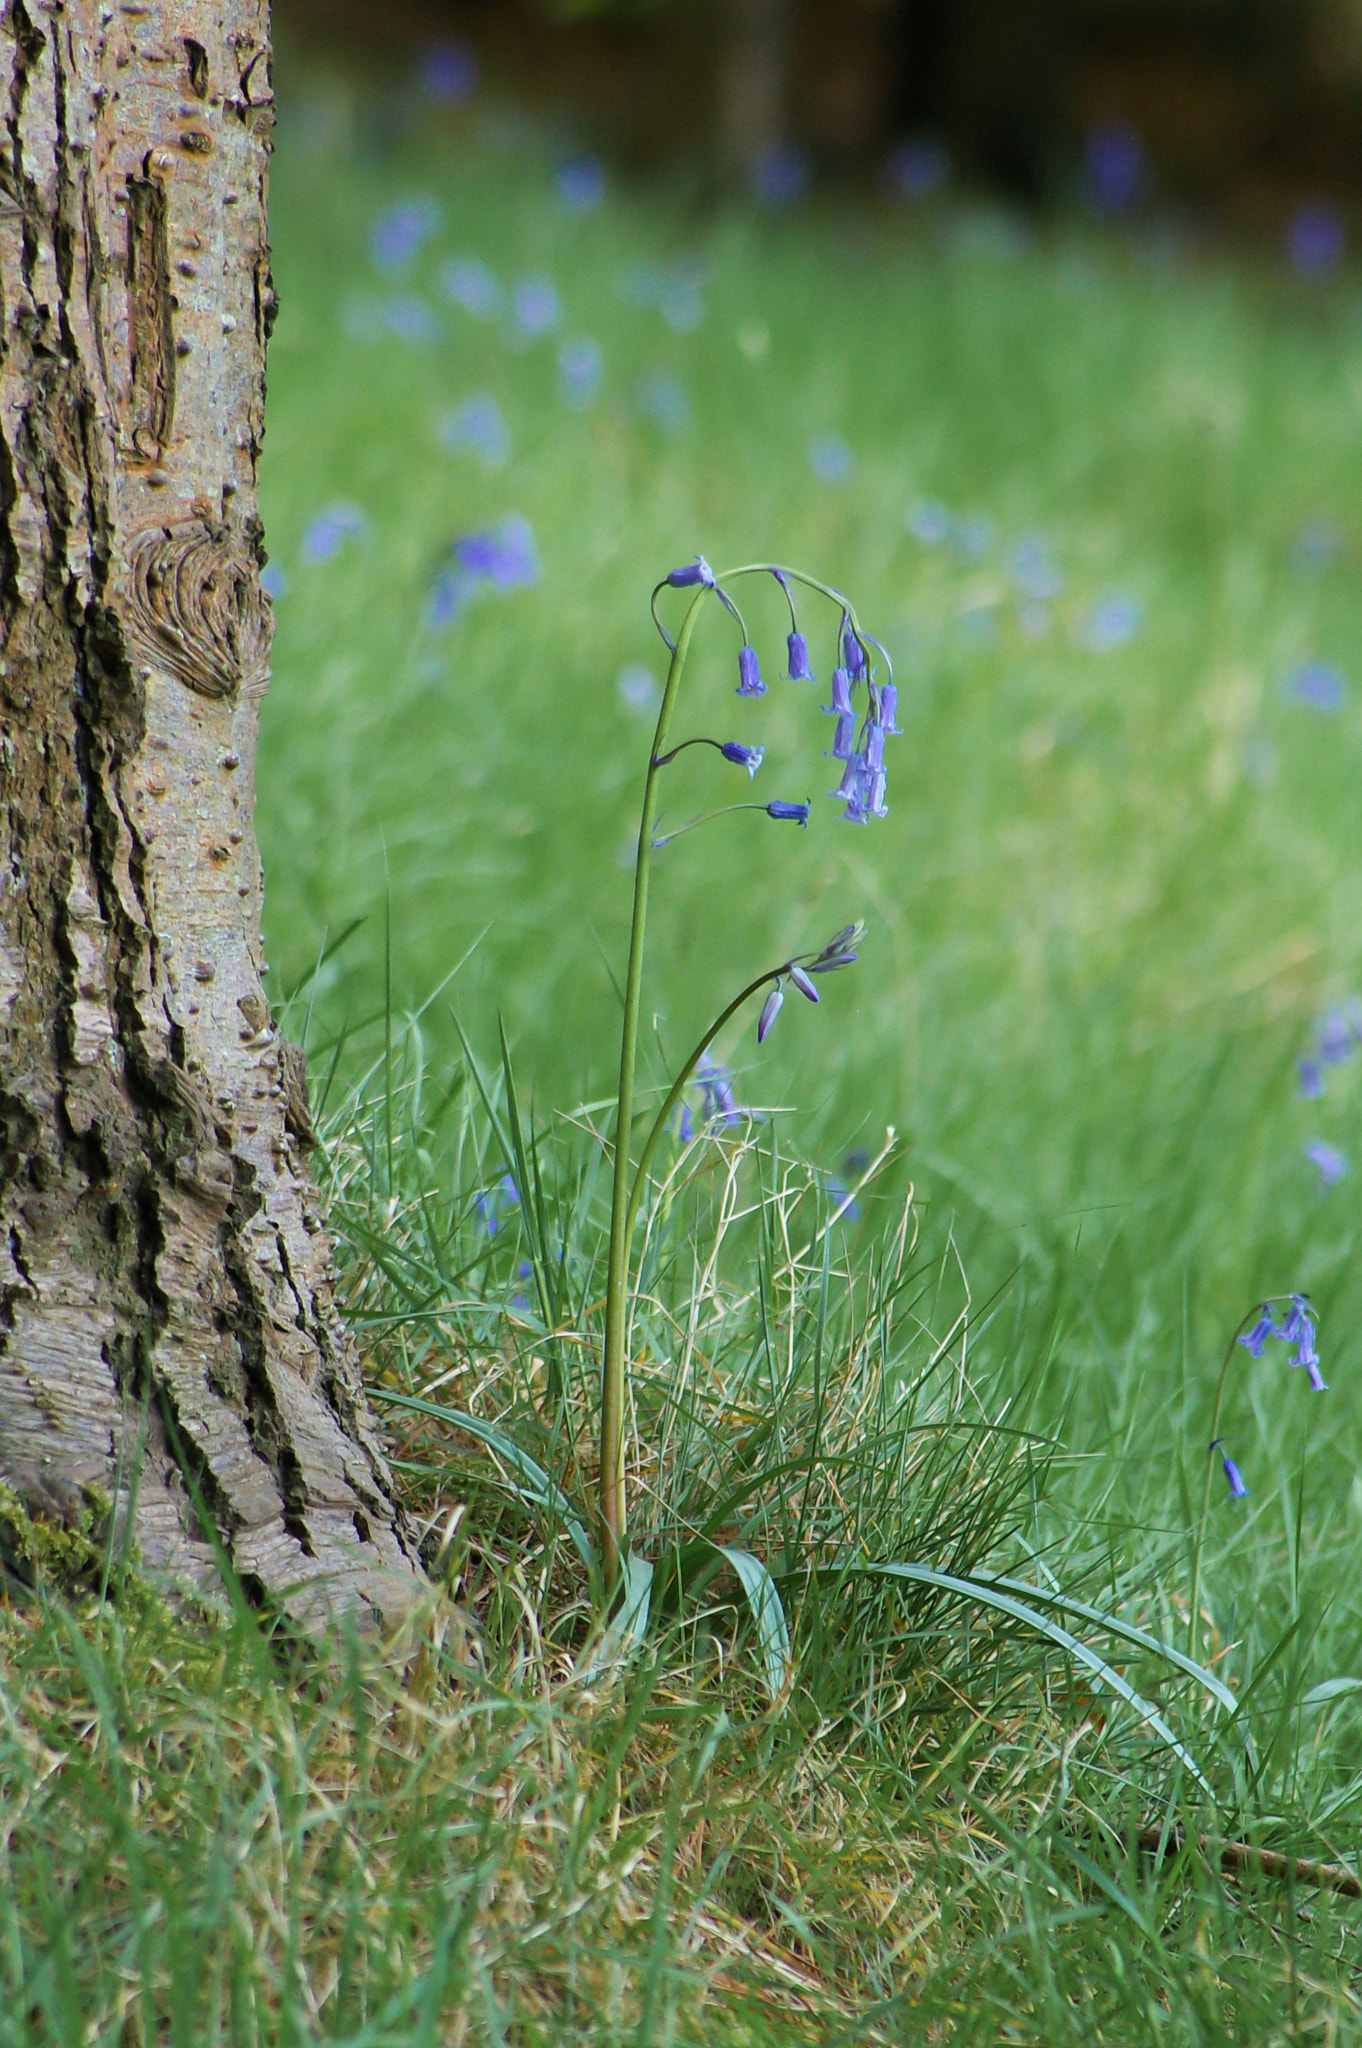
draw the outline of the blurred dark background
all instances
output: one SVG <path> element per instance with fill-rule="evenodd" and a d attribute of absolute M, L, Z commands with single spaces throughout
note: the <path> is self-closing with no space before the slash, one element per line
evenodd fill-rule
<path fill-rule="evenodd" d="M 399 95 L 416 59 L 425 64 L 427 96 L 458 102 L 475 80 L 573 120 L 581 139 L 631 169 L 685 168 L 715 189 L 744 182 L 776 204 L 826 182 L 888 184 L 909 199 L 926 199 L 949 180 L 1038 208 L 1084 207 L 1099 214 L 1157 212 L 1239 235 L 1288 234 L 1297 268 L 1329 268 L 1362 210 L 1362 0 L 1164 0 L 1160 5 L 1114 0 L 616 0 L 277 0 L 276 29 L 288 46 L 355 57 Z"/>

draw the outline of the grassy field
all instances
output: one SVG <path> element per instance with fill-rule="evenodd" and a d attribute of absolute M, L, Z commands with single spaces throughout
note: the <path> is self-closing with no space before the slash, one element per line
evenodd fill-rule
<path fill-rule="evenodd" d="M 959 200 L 928 213 L 817 200 L 789 216 L 703 207 L 680 192 L 558 178 L 569 146 L 508 110 L 415 111 L 403 131 L 337 80 L 288 77 L 272 208 L 279 288 L 263 497 L 279 627 L 259 775 L 273 980 L 310 1042 L 349 1296 L 448 1590 L 420 1645 L 318 1665 L 264 1652 L 239 1616 L 195 1634 L 148 1605 L 20 1615 L 8 1627 L 0 1759 L 11 1810 L 0 1953 L 14 1989 L 0 2042 L 898 2041 L 1170 2044 L 1362 2042 L 1353 1904 L 1316 1885 L 1139 1849 L 1148 1827 L 1355 1860 L 1362 1789 L 1362 1508 L 1354 992 L 1360 988 L 1362 317 L 1352 281 L 1307 289 L 1261 262 L 1018 220 Z M 596 1632 L 569 1530 L 589 1499 L 607 1123 L 637 807 L 663 653 L 647 615 L 650 586 L 693 555 L 790 562 L 845 588 L 893 657 L 901 692 L 886 820 L 856 829 L 826 799 L 835 613 L 807 611 L 817 686 L 779 681 L 786 621 L 773 583 L 749 613 L 770 694 L 736 700 L 736 636 L 715 606 L 676 728 L 767 747 L 751 796 L 815 800 L 808 833 L 744 813 L 682 839 L 657 862 L 648 1003 L 651 1084 L 751 972 L 864 916 L 862 959 L 757 1048 L 750 1018 L 718 1044 L 742 1101 L 780 1113 L 672 1150 L 650 1203 L 634 1348 L 638 1541 L 658 1568 L 649 1644 Z M 1251 1490 L 1234 1502 L 1208 1449 L 1224 1347 L 1262 1294 L 1311 1294 L 1328 1393 L 1313 1394 L 1282 1344 L 1233 1353 L 1219 1426 Z M 514 1160 L 497 1016 L 541 1147 L 542 1202 L 497 1193 Z M 670 822 L 750 794 L 742 771 L 697 748 L 676 763 Z M 505 590 L 460 580 L 458 542 L 495 527 L 521 559 Z M 1026 1580 L 1028 1615 L 882 1566 Z M 761 1558 L 789 1629 L 790 1663 L 770 1615 L 715 1545 Z M 1204 1660 L 1241 1703 L 1233 1715 L 1136 1629 Z M 835 1215 L 858 1152 L 879 1163 L 853 1214 Z"/>

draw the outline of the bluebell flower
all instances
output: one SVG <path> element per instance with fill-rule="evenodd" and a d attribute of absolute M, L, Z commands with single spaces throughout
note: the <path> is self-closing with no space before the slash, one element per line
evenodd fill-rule
<path fill-rule="evenodd" d="M 820 995 L 804 968 L 795 963 L 790 963 L 786 970 L 791 981 L 806 998 L 816 1003 L 820 1000 Z"/>
<path fill-rule="evenodd" d="M 922 201 L 945 183 L 950 173 L 950 160 L 942 146 L 931 137 L 921 136 L 905 140 L 894 148 L 886 162 L 886 176 L 893 191 L 911 201 Z"/>
<path fill-rule="evenodd" d="M 1321 1065 L 1318 1059 L 1306 1056 L 1298 1061 L 1299 1093 L 1304 1099 L 1316 1099 L 1324 1095 L 1324 1081 Z"/>
<path fill-rule="evenodd" d="M 538 581 L 539 569 L 533 533 L 527 521 L 519 515 L 510 515 L 495 526 L 462 537 L 453 544 L 452 553 L 459 566 L 473 576 L 483 579 L 497 589 L 506 590 L 532 585 Z"/>
<path fill-rule="evenodd" d="M 1106 213 L 1118 211 L 1129 206 L 1142 195 L 1146 180 L 1144 157 L 1138 136 L 1126 124 L 1106 123 L 1089 130 L 1086 153 L 1090 201 L 1096 211 Z"/>
<path fill-rule="evenodd" d="M 814 436 L 809 445 L 809 462 L 814 474 L 822 481 L 829 483 L 840 483 L 849 479 L 854 467 L 854 459 L 848 443 L 841 435 Z"/>
<path fill-rule="evenodd" d="M 787 638 L 789 679 L 793 681 L 815 681 L 804 635 L 798 631 L 792 631 Z"/>
<path fill-rule="evenodd" d="M 1315 1347 L 1315 1330 L 1308 1316 L 1303 1319 L 1303 1323 L 1296 1349 L 1296 1356 L 1290 1362 L 1293 1369 L 1300 1367 L 1307 1367 L 1313 1362 L 1318 1364 L 1318 1356 Z"/>
<path fill-rule="evenodd" d="M 1346 241 L 1346 224 L 1340 211 L 1326 201 L 1303 204 L 1293 215 L 1288 228 L 1287 242 L 1288 256 L 1293 267 L 1303 277 L 1325 276 L 1336 267 L 1342 257 Z"/>
<path fill-rule="evenodd" d="M 606 176 L 604 167 L 596 158 L 582 153 L 561 164 L 555 176 L 555 183 L 560 198 L 570 211 L 581 213 L 589 212 L 599 206 L 605 196 Z"/>
<path fill-rule="evenodd" d="M 520 1201 L 520 1193 L 513 1176 L 509 1171 L 502 1175 L 499 1184 L 500 1192 L 503 1200 L 511 1205 L 518 1205 Z"/>
<path fill-rule="evenodd" d="M 275 602 L 287 596 L 290 586 L 289 580 L 281 565 L 276 562 L 269 562 L 260 573 L 260 586 Z"/>
<path fill-rule="evenodd" d="M 690 404 L 684 385 L 671 371 L 657 370 L 645 376 L 637 387 L 639 404 L 646 415 L 666 434 L 676 436 L 684 432 L 689 423 L 691 414 Z"/>
<path fill-rule="evenodd" d="M 691 1142 L 694 1136 L 694 1124 L 689 1105 L 683 1101 L 681 1106 L 678 1127 L 678 1133 L 681 1143 L 686 1144 Z"/>
<path fill-rule="evenodd" d="M 773 801 L 765 807 L 769 816 L 779 821 L 789 821 L 798 823 L 802 828 L 807 826 L 812 807 L 810 802 L 797 803 L 778 801 Z"/>
<path fill-rule="evenodd" d="M 1264 1303 L 1257 1321 L 1249 1331 L 1240 1335 L 1237 1341 L 1247 1349 L 1255 1360 L 1261 1356 L 1267 1338 L 1281 1334 L 1269 1305 Z"/>
<path fill-rule="evenodd" d="M 1353 1013 L 1355 1006 L 1348 1008 L 1335 1008 L 1327 1012 L 1320 1028 L 1318 1043 L 1320 1059 L 1327 1064 L 1338 1064 L 1348 1059 L 1356 1049 L 1359 1041 L 1356 1017 Z"/>
<path fill-rule="evenodd" d="M 757 1037 L 759 1044 L 763 1043 L 774 1024 L 784 1001 L 784 990 L 778 982 L 769 993 L 763 1005 L 758 1024 Z"/>
<path fill-rule="evenodd" d="M 531 1277 L 533 1273 L 532 1263 L 527 1259 L 523 1259 L 518 1263 L 517 1272 L 519 1280 L 523 1282 Z M 512 1297 L 512 1308 L 522 1312 L 528 1309 L 529 1303 L 527 1298 L 523 1291 L 517 1290 Z"/>
<path fill-rule="evenodd" d="M 478 1193 L 474 1199 L 474 1206 L 485 1227 L 486 1233 L 490 1236 L 496 1233 L 499 1226 L 499 1222 L 493 1197 L 486 1193 Z"/>
<path fill-rule="evenodd" d="M 808 151 L 790 143 L 773 143 L 761 148 L 754 161 L 750 172 L 754 194 L 764 204 L 774 207 L 784 206 L 802 197 L 807 190 L 812 177 L 812 160 Z"/>
<path fill-rule="evenodd" d="M 1314 660 L 1298 665 L 1287 678 L 1287 692 L 1297 701 L 1327 713 L 1339 711 L 1347 699 L 1347 683 L 1341 671 L 1330 663 Z"/>
<path fill-rule="evenodd" d="M 841 641 L 843 661 L 853 682 L 865 675 L 867 667 L 865 653 L 857 636 L 844 616 L 844 622 Z"/>
<path fill-rule="evenodd" d="M 1319 1173 L 1322 1186 L 1326 1188 L 1336 1185 L 1349 1172 L 1349 1163 L 1346 1155 L 1336 1147 L 1323 1140 L 1316 1139 L 1305 1143 L 1304 1154 Z"/>
<path fill-rule="evenodd" d="M 559 351 L 560 385 L 564 401 L 574 410 L 584 411 L 594 403 L 599 390 L 602 373 L 602 354 L 598 343 L 590 337 L 582 336 L 565 341 Z"/>
<path fill-rule="evenodd" d="M 428 195 L 419 195 L 399 203 L 381 214 L 373 224 L 370 241 L 372 259 L 377 267 L 387 270 L 396 269 L 409 261 L 440 225 L 441 211 L 436 201 Z"/>
<path fill-rule="evenodd" d="M 510 455 L 510 436 L 495 396 L 485 392 L 474 395 L 454 410 L 443 415 L 438 423 L 437 432 L 444 446 L 454 452 L 476 453 L 488 469 L 504 466 Z"/>
<path fill-rule="evenodd" d="M 865 928 L 863 921 L 857 921 L 840 929 L 808 965 L 808 973 L 813 974 L 830 971 L 855 962 L 858 957 L 856 950 L 864 934 Z"/>
<path fill-rule="evenodd" d="M 1323 1381 L 1318 1359 L 1313 1358 L 1304 1361 L 1311 1388 L 1318 1392 L 1328 1390 L 1328 1383 Z"/>
<path fill-rule="evenodd" d="M 1236 1463 L 1227 1452 L 1222 1452 L 1222 1464 L 1229 1486 L 1231 1497 L 1236 1500 L 1246 1497 L 1250 1491 Z"/>
<path fill-rule="evenodd" d="M 896 721 L 898 698 L 898 688 L 891 683 L 884 686 L 880 692 L 880 717 L 886 732 L 891 736 L 898 736 L 902 730 L 897 727 Z"/>
<path fill-rule="evenodd" d="M 739 661 L 740 681 L 736 693 L 749 698 L 765 694 L 766 687 L 760 676 L 758 658 L 754 648 L 745 643 L 739 650 Z"/>
<path fill-rule="evenodd" d="M 746 767 L 750 778 L 754 777 L 761 765 L 764 758 L 764 748 L 751 748 L 734 741 L 721 744 L 720 750 L 724 758 L 733 763 Z"/>
<path fill-rule="evenodd" d="M 697 556 L 694 562 L 670 572 L 665 580 L 668 586 L 680 588 L 701 585 L 707 588 L 715 588 L 715 575 L 703 556 Z"/>
<path fill-rule="evenodd" d="M 854 743 L 857 720 L 855 713 L 852 712 L 838 718 L 832 751 L 833 759 L 849 760 L 854 752 Z"/>
<path fill-rule="evenodd" d="M 1093 608 L 1082 633 L 1082 644 L 1091 651 L 1099 653 L 1109 652 L 1125 644 L 1138 632 L 1143 617 L 1142 606 L 1131 598 L 1118 593 L 1105 598 Z"/>
<path fill-rule="evenodd" d="M 910 533 L 924 545 L 931 546 L 941 545 L 951 537 L 954 522 L 950 513 L 940 501 L 926 500 L 910 508 L 905 517 L 905 523 Z"/>
<path fill-rule="evenodd" d="M 886 729 L 883 725 L 872 720 L 868 726 L 865 754 L 868 768 L 875 772 L 883 772 L 883 752 Z"/>
<path fill-rule="evenodd" d="M 477 256 L 450 260 L 439 272 L 440 284 L 448 297 L 478 318 L 489 318 L 501 309 L 504 297 L 501 285 L 485 263 Z"/>
<path fill-rule="evenodd" d="M 452 106 L 462 105 L 474 94 L 478 80 L 478 64 L 475 55 L 467 45 L 457 41 L 444 41 L 429 45 L 421 54 L 418 71 L 419 82 L 426 97 L 438 104 Z"/>
<path fill-rule="evenodd" d="M 733 1125 L 742 1121 L 742 1113 L 734 1099 L 731 1074 L 728 1069 L 713 1060 L 707 1051 L 697 1065 L 696 1078 L 703 1095 L 706 1121 Z"/>
<path fill-rule="evenodd" d="M 1297 1343 L 1308 1328 L 1312 1329 L 1311 1318 L 1312 1313 L 1308 1296 L 1294 1292 L 1290 1297 L 1292 1305 L 1276 1334 L 1288 1343 Z"/>
<path fill-rule="evenodd" d="M 854 716 L 854 709 L 851 698 L 851 678 L 847 669 L 840 667 L 835 669 L 832 678 L 833 704 L 822 707 L 825 713 L 839 717 Z"/>
<path fill-rule="evenodd" d="M 332 558 L 348 540 L 363 538 L 367 532 L 367 522 L 360 507 L 342 500 L 327 507 L 313 518 L 303 532 L 300 550 L 304 561 L 310 564 L 319 564 Z"/>
<path fill-rule="evenodd" d="M 512 304 L 514 321 L 522 336 L 531 341 L 559 326 L 562 315 L 561 302 L 557 291 L 551 281 L 543 277 L 531 277 L 522 280 L 514 289 Z"/>

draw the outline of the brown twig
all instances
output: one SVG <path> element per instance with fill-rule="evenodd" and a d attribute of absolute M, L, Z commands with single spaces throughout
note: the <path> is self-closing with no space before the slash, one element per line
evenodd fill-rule
<path fill-rule="evenodd" d="M 1240 1841 L 1218 1841 L 1209 1836 L 1200 1836 L 1197 1842 L 1204 1856 L 1217 1856 L 1221 1870 L 1228 1872 L 1251 1870 L 1318 1889 L 1326 1889 L 1350 1898 L 1362 1898 L 1362 1880 L 1345 1866 L 1299 1858 L 1291 1854 L 1264 1848 Z M 1186 1843 L 1182 1828 L 1167 1829 L 1156 1825 L 1144 1828 L 1137 1839 L 1140 1849 L 1166 1858 L 1179 1853 Z"/>

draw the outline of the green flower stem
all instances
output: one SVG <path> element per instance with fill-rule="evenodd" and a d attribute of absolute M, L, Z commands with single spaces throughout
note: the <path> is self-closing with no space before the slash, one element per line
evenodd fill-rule
<path fill-rule="evenodd" d="M 1190 1595 L 1188 1654 L 1191 1660 L 1196 1661 L 1199 1617 L 1199 1597 L 1202 1562 L 1213 1472 L 1214 1452 L 1207 1451 L 1202 1496 L 1194 1555 Z M 1231 1338 L 1222 1363 L 1213 1406 L 1210 1443 L 1214 1444 L 1220 1436 L 1219 1426 L 1228 1374 L 1240 1335 L 1260 1311 L 1256 1305 L 1241 1320 Z"/>
<path fill-rule="evenodd" d="M 658 757 L 665 752 L 667 730 L 690 642 L 707 590 L 701 586 L 689 606 L 672 655 L 649 760 L 640 821 L 621 1043 L 617 1115 L 615 1123 L 611 1224 L 605 1307 L 599 1468 L 599 1501 L 606 1595 L 610 1594 L 618 1574 L 626 1510 L 622 1464 L 624 1396 L 624 1358 L 628 1281 L 629 1135 L 631 1131 L 653 827 L 657 800 Z"/>

